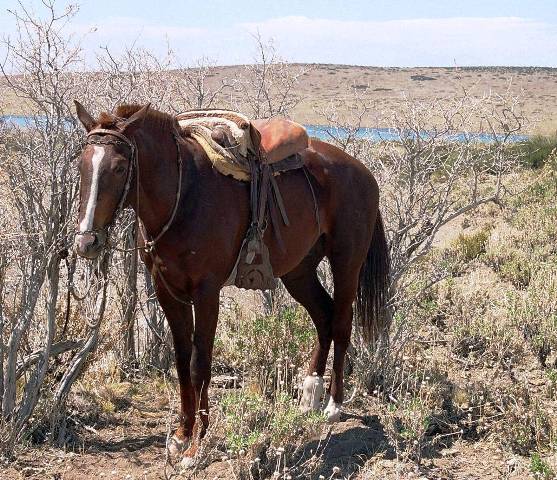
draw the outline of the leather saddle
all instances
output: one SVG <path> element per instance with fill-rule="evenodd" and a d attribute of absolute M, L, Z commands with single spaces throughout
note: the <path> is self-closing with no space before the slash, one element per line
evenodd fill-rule
<path fill-rule="evenodd" d="M 252 120 L 251 124 L 256 132 L 252 132 L 252 142 L 257 143 L 261 151 L 261 161 L 265 164 L 273 164 L 302 151 L 308 147 L 308 135 L 306 130 L 302 125 L 283 118 L 272 118 L 268 119 L 262 119 Z"/>

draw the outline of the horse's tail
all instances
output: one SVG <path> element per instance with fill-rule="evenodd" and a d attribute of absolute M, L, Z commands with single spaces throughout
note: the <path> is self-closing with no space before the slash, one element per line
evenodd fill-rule
<path fill-rule="evenodd" d="M 390 316 L 386 305 L 389 298 L 389 280 L 390 266 L 389 249 L 386 238 L 382 218 L 378 211 L 371 242 L 365 262 L 360 272 L 359 283 L 356 300 L 356 316 L 362 329 L 365 343 L 373 344 L 390 325 Z"/>

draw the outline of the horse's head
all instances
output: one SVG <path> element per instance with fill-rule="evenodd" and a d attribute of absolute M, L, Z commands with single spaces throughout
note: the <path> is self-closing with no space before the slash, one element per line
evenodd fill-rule
<path fill-rule="evenodd" d="M 124 206 L 131 183 L 136 155 L 136 148 L 131 136 L 142 124 L 150 105 L 147 105 L 126 119 L 103 113 L 98 121 L 91 116 L 80 103 L 76 101 L 77 116 L 87 131 L 87 140 L 79 158 L 80 190 L 78 228 L 75 238 L 75 249 L 80 256 L 92 259 L 97 257 L 105 245 L 107 237 L 107 228 L 113 221 L 120 208 Z"/>

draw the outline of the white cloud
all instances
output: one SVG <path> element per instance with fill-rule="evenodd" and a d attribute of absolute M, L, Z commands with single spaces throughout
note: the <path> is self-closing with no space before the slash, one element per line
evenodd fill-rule
<path fill-rule="evenodd" d="M 113 39 L 142 36 L 141 38 L 149 40 L 159 40 L 161 36 L 165 36 L 171 39 L 181 40 L 191 38 L 197 38 L 208 34 L 210 31 L 200 28 L 194 28 L 155 24 L 138 17 L 109 17 L 93 24 L 83 24 L 79 23 L 70 25 L 71 29 L 77 32 L 86 34 L 90 32 L 95 36 L 102 38 Z"/>
<path fill-rule="evenodd" d="M 89 58 L 93 58 L 93 53 L 100 45 L 107 45 L 116 51 L 132 43 L 146 47 L 160 54 L 166 51 L 167 41 L 184 62 L 206 55 L 221 64 L 247 63 L 253 61 L 254 45 L 251 35 L 258 31 L 264 39 L 273 38 L 281 55 L 292 62 L 336 63 L 387 66 L 515 65 L 520 66 L 557 66 L 557 25 L 516 17 L 502 17 L 486 18 L 478 17 L 430 18 L 383 21 L 350 21 L 290 16 L 270 19 L 261 22 L 235 24 L 223 29 L 207 28 L 192 28 L 155 23 L 141 17 L 108 17 L 93 24 L 82 23 L 72 24 L 68 27 L 84 36 L 84 46 Z"/>
<path fill-rule="evenodd" d="M 246 30 L 275 38 L 282 51 L 293 61 L 313 61 L 317 59 L 321 62 L 378 65 L 400 65 L 404 66 L 423 65 L 452 65 L 455 60 L 458 65 L 532 65 L 557 66 L 557 26 L 517 17 L 480 18 L 468 17 L 382 21 L 345 21 L 299 17 L 283 17 L 256 23 L 247 23 L 242 25 Z"/>

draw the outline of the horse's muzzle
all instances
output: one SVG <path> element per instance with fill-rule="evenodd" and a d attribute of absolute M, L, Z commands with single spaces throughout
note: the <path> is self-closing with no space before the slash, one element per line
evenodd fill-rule
<path fill-rule="evenodd" d="M 101 232 L 85 232 L 76 234 L 74 244 L 77 254 L 84 258 L 93 259 L 98 257 L 104 246 L 106 238 L 105 234 Z"/>

